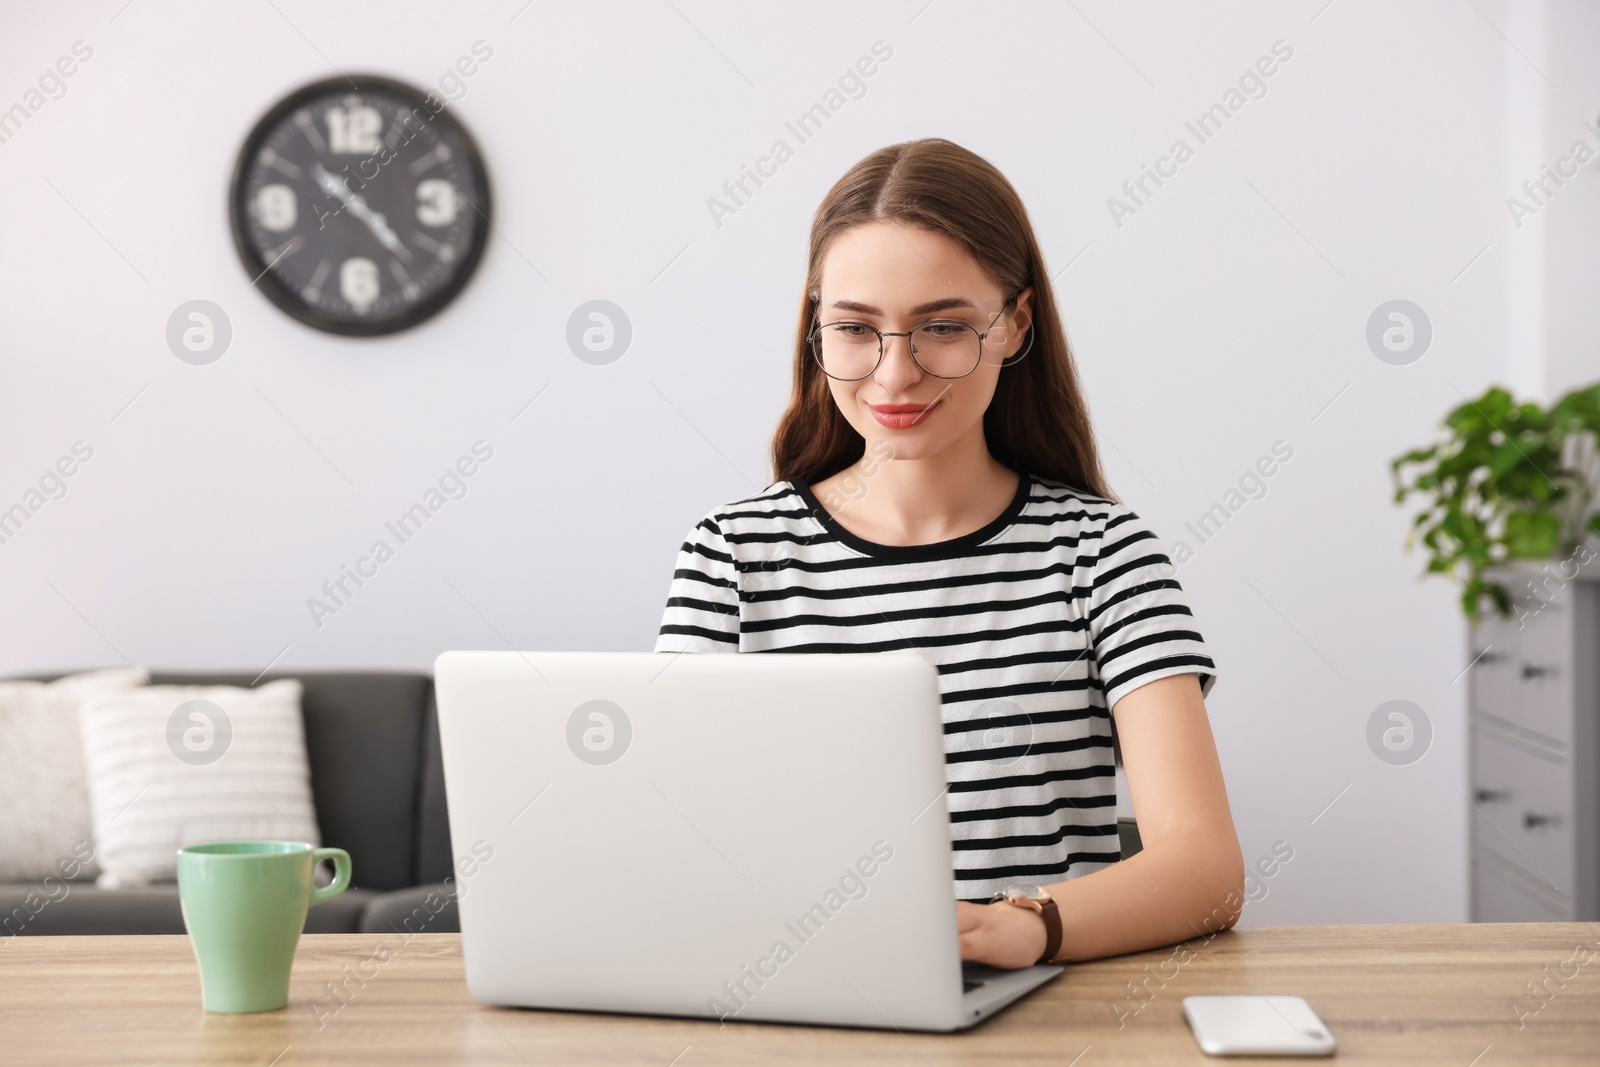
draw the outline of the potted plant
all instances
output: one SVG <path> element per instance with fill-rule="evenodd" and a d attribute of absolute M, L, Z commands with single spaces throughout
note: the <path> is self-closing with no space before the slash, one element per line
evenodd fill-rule
<path fill-rule="evenodd" d="M 1449 412 L 1444 421 L 1445 435 L 1435 444 L 1409 451 L 1391 462 L 1396 505 L 1417 494 L 1427 500 L 1407 536 L 1408 549 L 1420 539 L 1430 555 L 1424 574 L 1443 574 L 1461 582 L 1461 606 L 1470 621 L 1477 623 L 1485 599 L 1503 616 L 1511 614 L 1511 594 L 1492 572 L 1520 560 L 1576 559 L 1580 565 L 1600 554 L 1585 541 L 1600 531 L 1600 510 L 1594 510 L 1600 487 L 1600 459 L 1595 444 L 1600 431 L 1600 383 L 1568 392 L 1547 409 L 1534 402 L 1516 403 L 1506 389 L 1495 387 Z"/>

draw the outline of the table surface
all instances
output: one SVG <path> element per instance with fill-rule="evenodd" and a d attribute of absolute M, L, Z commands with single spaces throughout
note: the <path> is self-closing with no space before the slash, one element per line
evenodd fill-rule
<path fill-rule="evenodd" d="M 634 1064 L 681 1067 L 752 1063 L 1070 1065 L 1220 1062 L 1200 1054 L 1180 1011 L 1183 996 L 1255 992 L 1304 995 L 1339 1040 L 1336 1064 L 1600 1064 L 1600 923 L 1247 927 L 1171 948 L 1069 966 L 1066 974 L 970 1031 L 947 1035 L 503 1009 L 478 1005 L 466 991 L 458 935 L 306 935 L 301 941 L 286 1010 L 248 1015 L 214 1015 L 202 1011 L 195 961 L 184 936 L 11 937 L 0 948 L 0 1063 L 215 1063 L 269 1065 L 381 1063 Z M 376 953 L 388 944 L 393 956 L 345 1002 L 330 1001 L 323 985 Z M 1249 1063 L 1299 1063 L 1307 1060 L 1251 1059 Z M 1130 981 L 1147 992 L 1133 1000 Z"/>

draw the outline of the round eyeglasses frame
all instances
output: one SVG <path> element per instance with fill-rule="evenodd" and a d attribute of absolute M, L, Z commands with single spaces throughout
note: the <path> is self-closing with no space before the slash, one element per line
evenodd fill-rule
<path fill-rule="evenodd" d="M 818 365 L 828 377 L 842 381 L 858 381 L 871 376 L 881 364 L 885 351 L 885 338 L 901 336 L 907 337 L 913 360 L 922 371 L 934 377 L 950 380 L 970 375 L 982 361 L 982 344 L 995 329 L 995 323 L 1016 301 L 1022 290 L 1013 293 L 991 321 L 987 329 L 980 333 L 971 324 L 955 319 L 931 319 L 903 332 L 881 331 L 868 324 L 854 320 L 842 320 L 823 324 L 814 319 L 813 328 L 805 337 Z M 915 330 L 934 324 L 958 325 L 970 330 L 978 340 L 978 357 L 971 368 L 959 375 L 940 375 L 925 366 L 917 359 L 916 350 L 910 339 Z M 818 342 L 822 329 L 841 325 L 855 325 L 871 330 L 878 336 L 879 350 L 877 359 L 869 370 L 855 377 L 845 377 L 833 374 L 824 365 Z M 1026 346 L 1015 356 L 1002 362 L 1000 366 L 1008 366 L 1019 361 L 1032 347 L 1032 327 L 1030 323 Z"/>

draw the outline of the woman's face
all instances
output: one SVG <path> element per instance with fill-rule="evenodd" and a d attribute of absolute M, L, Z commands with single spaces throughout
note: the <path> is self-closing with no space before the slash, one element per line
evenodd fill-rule
<path fill-rule="evenodd" d="M 961 378 L 940 378 L 926 372 L 912 359 L 908 337 L 885 337 L 883 358 L 873 373 L 858 380 L 828 379 L 832 396 L 847 421 L 869 444 L 887 439 L 895 459 L 927 459 L 970 434 L 981 433 L 981 422 L 996 387 L 1001 361 L 1019 350 L 1030 320 L 1031 289 L 1024 289 L 1014 306 L 1002 312 L 1006 296 L 972 256 L 947 236 L 887 219 L 857 225 L 835 236 L 823 256 L 817 322 L 823 325 L 841 322 L 863 323 L 881 331 L 903 333 L 931 320 L 959 320 L 988 335 L 975 370 Z"/>

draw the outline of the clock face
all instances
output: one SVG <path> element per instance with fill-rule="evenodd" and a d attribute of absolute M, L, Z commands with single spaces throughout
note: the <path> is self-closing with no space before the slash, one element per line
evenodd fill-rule
<path fill-rule="evenodd" d="M 490 199 L 486 173 L 472 140 L 440 98 L 383 78 L 357 76 L 327 80 L 300 89 L 273 108 L 252 131 L 240 152 L 230 191 L 230 211 L 235 245 L 254 284 L 278 306 L 304 323 L 334 333 L 363 336 L 390 333 L 415 325 L 442 309 L 465 285 L 481 257 L 489 230 Z"/>

